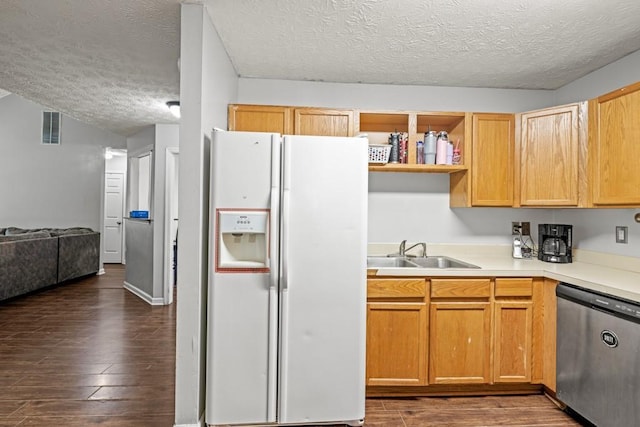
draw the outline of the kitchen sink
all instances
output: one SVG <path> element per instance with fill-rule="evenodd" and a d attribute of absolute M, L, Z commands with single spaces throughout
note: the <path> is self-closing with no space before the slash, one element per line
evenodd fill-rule
<path fill-rule="evenodd" d="M 452 258 L 444 256 L 434 256 L 410 258 L 406 257 L 396 257 L 374 256 L 367 257 L 367 268 L 421 268 L 444 269 L 453 268 L 474 269 L 478 269 L 481 267 Z"/>
<path fill-rule="evenodd" d="M 455 259 L 444 256 L 427 256 L 429 257 L 415 258 L 411 259 L 411 262 L 416 264 L 422 268 L 436 268 L 440 269 L 455 268 L 473 268 L 477 269 L 481 267 L 471 264 Z"/>
<path fill-rule="evenodd" d="M 410 268 L 417 268 L 418 266 L 410 261 L 408 258 L 402 257 L 397 257 L 373 256 L 367 258 L 367 267 L 370 268 Z"/>

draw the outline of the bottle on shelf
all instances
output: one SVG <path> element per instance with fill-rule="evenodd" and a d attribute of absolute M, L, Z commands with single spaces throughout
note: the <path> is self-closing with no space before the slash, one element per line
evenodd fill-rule
<path fill-rule="evenodd" d="M 437 136 L 435 131 L 430 130 L 425 133 L 424 142 L 424 164 L 428 164 L 431 165 L 436 163 L 436 146 Z"/>
<path fill-rule="evenodd" d="M 453 150 L 452 163 L 454 165 L 458 165 L 462 164 L 461 152 L 459 146 L 460 148 L 460 139 L 458 138 L 455 146 Z"/>
<path fill-rule="evenodd" d="M 398 163 L 399 159 L 399 153 L 400 147 L 399 134 L 395 132 L 390 134 L 389 139 L 389 144 L 391 145 L 391 149 L 389 159 L 389 163 Z"/>
<path fill-rule="evenodd" d="M 447 164 L 447 149 L 449 141 L 448 140 L 448 135 L 446 131 L 442 131 L 437 135 L 436 150 L 436 165 L 442 165 Z"/>
<path fill-rule="evenodd" d="M 417 141 L 416 146 L 416 163 L 419 164 L 423 164 L 425 163 L 424 150 L 424 146 L 423 141 Z"/>
<path fill-rule="evenodd" d="M 448 165 L 452 165 L 453 163 L 453 157 L 454 147 L 452 142 L 448 142 L 446 148 L 446 164 Z"/>

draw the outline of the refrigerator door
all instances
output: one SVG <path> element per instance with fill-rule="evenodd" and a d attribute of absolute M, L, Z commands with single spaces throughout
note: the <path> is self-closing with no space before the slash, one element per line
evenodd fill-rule
<path fill-rule="evenodd" d="M 284 136 L 281 255 L 282 259 L 280 361 L 280 379 L 278 421 L 282 423 L 312 423 L 341 422 L 359 424 L 364 417 L 365 389 L 366 258 L 368 163 L 367 139 L 361 138 L 294 137 Z"/>
<path fill-rule="evenodd" d="M 212 139 L 211 158 L 211 185 L 208 317 L 207 335 L 206 422 L 210 424 L 260 424 L 276 422 L 277 372 L 277 341 L 278 307 L 277 300 L 278 260 L 277 255 L 280 183 L 280 135 L 237 132 L 215 132 Z M 269 212 L 270 226 L 269 272 L 244 270 L 230 271 L 216 271 L 218 232 L 218 214 L 221 210 L 256 210 Z"/>

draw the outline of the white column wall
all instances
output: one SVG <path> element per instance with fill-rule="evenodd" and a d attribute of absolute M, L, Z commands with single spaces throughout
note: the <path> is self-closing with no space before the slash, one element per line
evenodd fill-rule
<path fill-rule="evenodd" d="M 208 178 L 210 133 L 213 127 L 227 128 L 227 104 L 237 102 L 237 75 L 205 8 L 201 5 L 182 3 L 181 10 L 181 102 L 182 117 L 180 127 L 179 207 L 180 225 L 178 276 L 176 358 L 176 385 L 175 420 L 176 426 L 197 426 L 201 424 L 205 408 L 206 318 L 208 242 Z"/>

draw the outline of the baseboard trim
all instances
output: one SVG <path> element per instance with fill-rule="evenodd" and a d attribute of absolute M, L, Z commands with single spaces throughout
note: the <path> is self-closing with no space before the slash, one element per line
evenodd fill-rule
<path fill-rule="evenodd" d="M 97 271 L 96 275 L 101 275 L 105 274 L 105 270 L 104 268 L 100 268 L 98 272 Z"/>
<path fill-rule="evenodd" d="M 164 305 L 164 298 L 154 298 L 150 296 L 150 295 L 131 284 L 125 281 L 124 282 L 124 288 L 126 289 L 146 302 L 151 305 Z"/>

